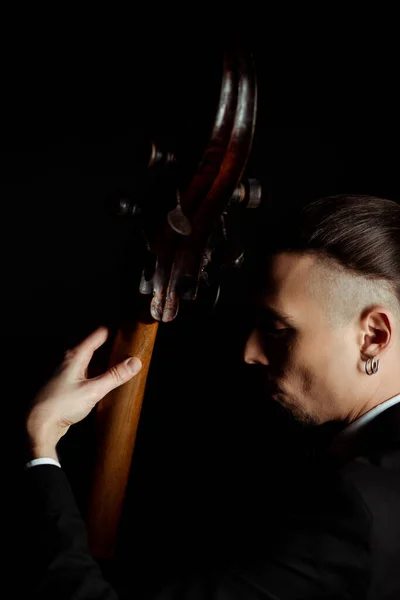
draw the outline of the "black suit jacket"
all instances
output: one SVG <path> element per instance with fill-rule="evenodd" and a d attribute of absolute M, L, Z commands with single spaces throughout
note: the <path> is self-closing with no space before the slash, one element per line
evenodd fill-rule
<path fill-rule="evenodd" d="M 400 403 L 378 415 L 350 440 L 343 444 L 337 436 L 316 451 L 305 469 L 296 463 L 276 485 L 280 487 L 274 507 L 262 518 L 259 511 L 249 514 L 244 529 L 237 533 L 233 522 L 229 535 L 240 540 L 234 552 L 219 563 L 203 563 L 193 566 L 193 570 L 151 596 L 160 600 L 180 599 L 195 600 L 210 598 L 217 600 L 262 599 L 308 600 L 315 599 L 335 599 L 400 600 Z M 89 552 L 85 528 L 64 471 L 54 465 L 40 465 L 23 472 L 24 495 L 27 499 L 26 516 L 28 562 L 33 566 L 29 576 L 31 595 L 42 599 L 73 600 L 93 599 L 114 600 L 121 597 L 105 579 L 98 565 Z"/>

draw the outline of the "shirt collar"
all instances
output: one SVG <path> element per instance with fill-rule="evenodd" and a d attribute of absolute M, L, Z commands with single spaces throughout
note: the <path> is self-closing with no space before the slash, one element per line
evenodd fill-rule
<path fill-rule="evenodd" d="M 400 394 L 399 394 L 383 402 L 362 415 L 357 419 L 344 428 L 336 435 L 331 440 L 326 449 L 328 454 L 336 465 L 344 464 L 357 456 L 368 455 L 375 452 L 381 453 L 384 448 L 400 438 Z"/>
<path fill-rule="evenodd" d="M 381 403 L 359 417 L 351 423 L 344 428 L 338 435 L 342 439 L 352 436 L 362 428 L 370 421 L 379 415 L 383 411 L 400 402 L 400 393 L 395 396 Z"/>

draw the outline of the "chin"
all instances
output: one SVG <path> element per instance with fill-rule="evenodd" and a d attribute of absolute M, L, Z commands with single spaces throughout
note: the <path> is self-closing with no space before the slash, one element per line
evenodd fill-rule
<path fill-rule="evenodd" d="M 283 408 L 289 413 L 295 421 L 303 426 L 308 427 L 314 427 L 320 424 L 320 420 L 313 415 L 311 415 L 302 409 L 296 406 L 292 405 L 288 403 L 283 400 L 278 399 L 278 401 Z"/>
<path fill-rule="evenodd" d="M 294 411 L 296 412 L 291 411 L 294 419 L 299 423 L 304 426 L 307 427 L 315 427 L 320 425 L 321 424 L 320 420 L 313 416 L 303 412 Z"/>

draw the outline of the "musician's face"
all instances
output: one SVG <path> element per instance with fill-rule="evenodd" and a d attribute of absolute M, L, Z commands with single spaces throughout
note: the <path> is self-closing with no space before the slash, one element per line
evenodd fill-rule
<path fill-rule="evenodd" d="M 262 290 L 257 294 L 256 305 L 261 311 L 255 310 L 258 317 L 245 345 L 244 358 L 247 364 L 259 365 L 266 384 L 271 383 L 279 389 L 278 395 L 268 394 L 293 414 L 295 419 L 306 425 L 314 425 L 333 420 L 351 421 L 357 416 L 353 412 L 359 408 L 360 398 L 371 392 L 369 378 L 362 374 L 362 363 L 354 325 L 347 326 L 332 332 L 326 317 L 317 301 L 308 294 L 306 285 L 315 257 L 281 253 L 272 258 Z M 270 308 L 287 313 L 293 320 L 293 324 L 286 324 L 269 313 Z"/>

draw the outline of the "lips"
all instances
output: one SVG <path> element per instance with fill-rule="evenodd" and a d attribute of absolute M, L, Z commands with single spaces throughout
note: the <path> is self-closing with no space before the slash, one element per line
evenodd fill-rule
<path fill-rule="evenodd" d="M 268 385 L 267 383 L 267 389 L 270 394 L 276 394 L 281 393 L 281 390 L 277 387 L 272 385 Z"/>
<path fill-rule="evenodd" d="M 264 389 L 270 394 L 272 395 L 273 394 L 282 393 L 282 391 L 274 380 L 271 380 L 265 373 L 261 374 L 260 372 L 262 378 L 263 384 Z"/>

